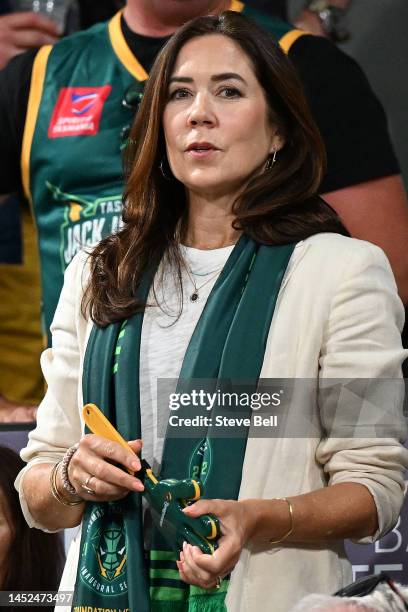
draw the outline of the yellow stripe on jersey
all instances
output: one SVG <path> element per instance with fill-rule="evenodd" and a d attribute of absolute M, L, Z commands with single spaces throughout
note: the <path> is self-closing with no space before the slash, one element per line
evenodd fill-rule
<path fill-rule="evenodd" d="M 242 12 L 244 8 L 244 3 L 239 1 L 240 0 L 231 0 L 231 2 L 229 10 L 231 10 L 237 12 Z"/>
<path fill-rule="evenodd" d="M 40 48 L 35 58 L 33 65 L 28 104 L 22 144 L 21 161 L 21 166 L 22 182 L 25 195 L 30 203 L 32 202 L 30 184 L 30 159 L 31 149 L 38 113 L 43 91 L 47 63 L 49 55 L 52 49 L 51 44 Z"/>
<path fill-rule="evenodd" d="M 282 50 L 288 55 L 290 49 L 295 42 L 301 37 L 305 35 L 310 35 L 310 32 L 298 29 L 293 29 L 287 33 L 279 40 L 279 44 Z"/>
<path fill-rule="evenodd" d="M 3 325 L 0 325 L 0 342 L 2 355 L 7 361 L 7 365 L 1 362 L 1 369 L 5 376 L 5 383 L 0 391 L 10 400 L 34 405 L 40 402 L 44 394 L 44 382 L 39 365 L 39 356 L 45 345 L 42 336 L 40 306 L 41 298 L 37 230 L 33 214 L 30 178 L 30 163 L 31 149 L 44 86 L 47 64 L 52 45 L 48 45 L 40 48 L 34 60 L 33 65 L 22 144 L 21 159 L 21 170 L 23 190 L 32 211 L 21 207 L 23 250 L 23 263 L 19 265 L 0 266 L 0 285 L 5 291 L 5 300 L 0 311 L 0 315 Z M 12 333 L 12 338 L 7 338 L 7 331 Z"/>
<path fill-rule="evenodd" d="M 113 49 L 118 58 L 131 75 L 135 77 L 139 81 L 144 81 L 148 79 L 148 74 L 133 54 L 128 45 L 123 35 L 121 27 L 121 16 L 123 11 L 119 11 L 110 21 L 108 25 L 110 38 Z"/>

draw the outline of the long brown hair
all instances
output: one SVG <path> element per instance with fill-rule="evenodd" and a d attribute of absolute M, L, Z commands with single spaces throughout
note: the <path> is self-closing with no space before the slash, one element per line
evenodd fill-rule
<path fill-rule="evenodd" d="M 12 533 L 12 541 L 7 560 L 7 565 L 3 582 L 0 585 L 0 590 L 9 591 L 56 591 L 59 585 L 65 560 L 62 533 L 47 533 L 28 526 L 21 510 L 18 493 L 14 487 L 14 482 L 21 469 L 26 465 L 14 450 L 0 445 L 0 490 L 6 503 L 6 518 L 9 522 Z M 24 610 L 35 610 L 39 612 L 50 609 L 44 605 L 36 608 L 30 607 Z M 17 607 L 9 606 L 9 610 L 17 610 Z"/>
<path fill-rule="evenodd" d="M 104 239 L 91 253 L 91 280 L 83 301 L 83 311 L 90 307 L 92 319 L 100 326 L 128 317 L 143 306 L 135 297 L 142 275 L 150 265 L 157 265 L 163 257 L 172 265 L 180 284 L 183 261 L 180 254 L 178 228 L 188 212 L 184 185 L 173 177 L 167 181 L 160 169 L 161 163 L 168 169 L 162 118 L 168 98 L 169 81 L 180 50 L 190 39 L 212 34 L 221 34 L 235 41 L 251 60 L 255 74 L 265 93 L 271 120 L 276 123 L 285 139 L 285 144 L 273 169 L 253 177 L 233 207 L 235 217 L 234 226 L 261 244 L 274 245 L 297 241 L 319 232 L 347 233 L 335 212 L 316 195 L 325 170 L 325 149 L 319 132 L 311 116 L 298 78 L 292 64 L 266 31 L 239 13 L 227 11 L 219 16 L 199 17 L 180 28 L 162 50 L 156 60 L 146 87 L 142 103 L 131 132 L 125 163 L 127 179 L 124 195 L 123 219 L 124 227 L 120 232 Z"/>

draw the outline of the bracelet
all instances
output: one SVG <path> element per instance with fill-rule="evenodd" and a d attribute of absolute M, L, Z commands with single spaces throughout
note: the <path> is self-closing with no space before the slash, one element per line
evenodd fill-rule
<path fill-rule="evenodd" d="M 81 504 L 84 500 L 78 497 L 76 493 L 77 499 L 73 500 L 69 500 L 62 495 L 58 489 L 57 484 L 57 475 L 58 469 L 62 462 L 59 462 L 54 465 L 50 474 L 50 484 L 51 492 L 54 498 L 61 504 L 67 506 L 75 506 Z"/>
<path fill-rule="evenodd" d="M 276 498 L 277 500 L 281 500 L 286 502 L 288 504 L 290 517 L 290 526 L 288 531 L 280 538 L 276 540 L 269 540 L 270 545 L 271 544 L 277 544 L 282 542 L 288 538 L 292 533 L 294 529 L 294 518 L 293 507 L 291 502 L 288 498 L 284 497 L 282 498 Z"/>
<path fill-rule="evenodd" d="M 61 477 L 63 488 L 71 495 L 77 495 L 76 489 L 72 485 L 69 479 L 68 472 L 68 467 L 72 457 L 78 448 L 79 444 L 78 443 L 68 449 L 65 454 L 61 462 Z"/>

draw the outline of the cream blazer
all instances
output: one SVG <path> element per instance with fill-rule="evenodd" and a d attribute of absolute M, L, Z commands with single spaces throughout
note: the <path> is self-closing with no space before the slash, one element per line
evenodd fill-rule
<path fill-rule="evenodd" d="M 300 385 L 300 395 L 285 408 L 285 438 L 248 438 L 239 498 L 271 498 L 296 495 L 339 482 L 356 482 L 364 484 L 373 496 L 378 512 L 379 528 L 374 537 L 361 540 L 368 543 L 390 530 L 396 523 L 402 502 L 404 486 L 403 475 L 408 466 L 408 451 L 400 444 L 406 437 L 400 397 L 392 391 L 392 397 L 379 399 L 386 410 L 393 403 L 395 431 L 391 437 L 321 437 L 293 437 L 291 427 L 299 423 L 306 406 L 323 421 L 332 407 L 327 399 L 322 400 L 319 393 L 311 399 L 305 396 L 300 378 L 312 380 L 321 388 L 332 379 L 401 379 L 401 365 L 408 352 L 402 349 L 400 335 L 404 318 L 404 312 L 389 264 L 383 252 L 372 244 L 334 234 L 319 234 L 297 244 L 290 261 L 281 288 L 267 343 L 261 378 L 295 379 Z M 21 487 L 23 475 L 35 462 L 58 462 L 69 447 L 83 436 L 81 383 L 82 366 L 91 323 L 81 316 L 80 305 L 83 287 L 87 277 L 86 256 L 80 253 L 66 270 L 64 286 L 53 324 L 53 331 L 58 330 L 58 338 L 53 348 L 43 352 L 42 365 L 48 385 L 48 391 L 39 409 L 37 425 L 21 455 L 28 464 L 16 481 L 24 513 L 30 525 L 39 527 L 29 513 Z M 291 544 L 256 546 L 249 543 L 243 550 L 232 575 L 226 603 L 230 612 L 254 612 L 260 610 L 287 612 L 301 597 L 312 592 L 331 593 L 351 581 L 351 568 L 344 551 L 343 541 L 317 545 L 301 545 Z M 72 543 L 61 587 L 65 590 L 73 589 L 79 546 L 79 534 Z M 350 407 L 347 393 L 336 409 L 340 416 Z M 367 405 L 364 420 L 370 414 L 371 398 Z"/>

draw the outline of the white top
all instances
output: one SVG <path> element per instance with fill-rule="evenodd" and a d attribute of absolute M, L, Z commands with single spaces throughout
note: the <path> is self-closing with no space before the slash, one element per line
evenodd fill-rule
<path fill-rule="evenodd" d="M 161 462 L 164 439 L 157 437 L 157 419 L 168 421 L 168 412 L 157 415 L 157 379 L 178 379 L 184 356 L 191 337 L 211 290 L 234 247 L 230 246 L 212 250 L 203 250 L 187 247 L 182 247 L 182 253 L 189 268 L 190 276 L 183 270 L 183 301 L 182 310 L 175 280 L 171 273 L 164 274 L 162 283 L 155 282 L 155 290 L 158 301 L 163 307 L 151 306 L 146 309 L 143 320 L 140 353 L 140 378 L 141 420 L 143 443 L 143 456 L 157 473 Z M 195 289 L 191 279 L 192 277 L 198 290 L 199 299 L 193 302 L 190 297 Z M 151 291 L 148 302 L 154 304 L 153 292 Z"/>
<path fill-rule="evenodd" d="M 295 248 L 282 283 L 268 337 L 260 378 L 315 379 L 321 387 L 331 378 L 401 378 L 401 365 L 408 353 L 402 348 L 400 334 L 404 319 L 404 312 L 388 261 L 380 249 L 368 243 L 334 234 L 319 234 L 306 240 Z M 292 438 L 290 426 L 301 418 L 306 401 L 310 401 L 309 411 L 324 419 L 331 406 L 319 395 L 287 405 L 287 429 L 280 439 L 248 437 L 244 461 L 239 499 L 294 496 L 340 482 L 357 482 L 367 487 L 373 497 L 378 513 L 379 529 L 373 537 L 361 538 L 362 542 L 369 542 L 390 530 L 396 523 L 402 502 L 404 489 L 404 472 L 408 467 L 408 452 L 399 442 L 407 437 L 402 415 L 402 404 L 396 396 L 380 400 L 386 409 L 393 403 L 401 412 L 395 416 L 396 438 Z M 30 515 L 22 493 L 21 478 L 36 462 L 58 462 L 68 448 L 83 436 L 81 379 L 83 360 L 92 324 L 82 316 L 80 306 L 87 270 L 83 255 L 78 255 L 66 270 L 64 286 L 52 326 L 53 348 L 43 352 L 42 365 L 48 385 L 47 393 L 39 408 L 36 429 L 30 433 L 28 445 L 22 452 L 23 459 L 29 463 L 16 482 L 25 516 L 31 526 L 38 526 Z M 247 542 L 231 576 L 226 602 L 228 612 L 249 612 L 266 609 L 276 612 L 287 612 L 296 601 L 310 592 L 332 593 L 352 580 L 351 569 L 341 542 L 329 542 L 323 545 L 284 543 L 280 546 Z M 64 576 L 64 588 L 72 587 L 75 578 L 79 543 L 79 537 L 72 544 Z M 349 395 L 339 397 L 337 408 L 339 414 L 349 408 Z M 157 448 L 153 452 L 158 459 L 160 455 Z M 371 408 L 366 405 L 367 417 Z"/>

